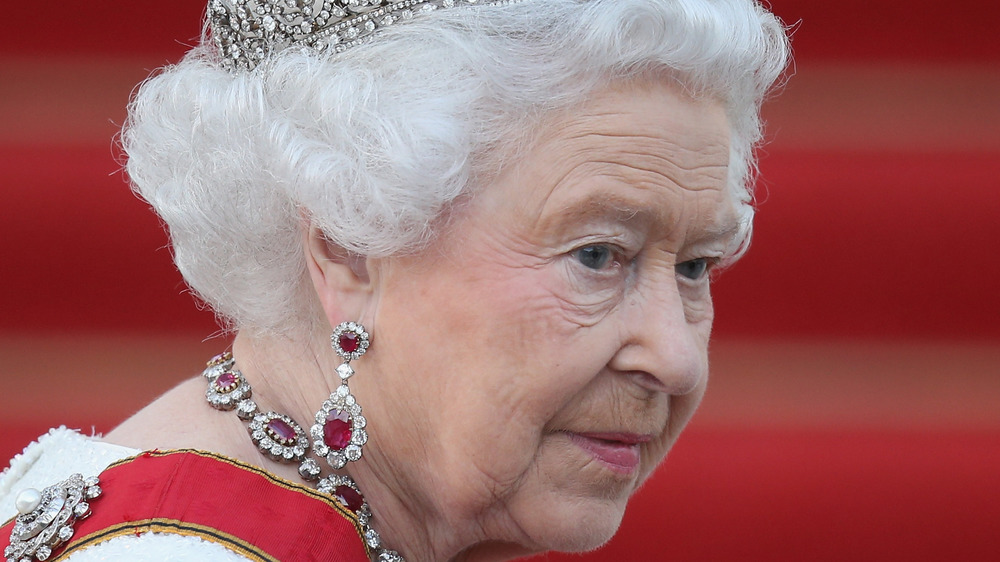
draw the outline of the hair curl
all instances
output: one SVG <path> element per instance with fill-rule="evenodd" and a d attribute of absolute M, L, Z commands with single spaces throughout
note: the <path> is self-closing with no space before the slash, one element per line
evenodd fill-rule
<path fill-rule="evenodd" d="M 274 54 L 254 70 L 231 73 L 220 68 L 210 40 L 141 85 L 134 96 L 122 138 L 133 188 L 154 207 L 169 228 L 177 265 L 190 286 L 232 327 L 284 333 L 310 316 L 305 262 L 300 245 L 300 215 L 305 211 L 331 241 L 359 255 L 382 256 L 417 250 L 432 240 L 443 212 L 461 195 L 474 191 L 526 146 L 534 123 L 546 113 L 571 107 L 601 87 L 647 75 L 669 75 L 694 96 L 712 96 L 723 101 L 732 127 L 729 187 L 742 212 L 744 249 L 752 222 L 753 148 L 760 139 L 759 104 L 785 67 L 789 53 L 783 24 L 753 0 L 531 0 L 510 5 L 441 10 L 382 31 L 374 42 L 330 56 L 293 48 Z"/>

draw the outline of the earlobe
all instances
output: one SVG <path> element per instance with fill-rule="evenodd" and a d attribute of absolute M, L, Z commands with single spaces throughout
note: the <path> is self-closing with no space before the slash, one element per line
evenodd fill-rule
<path fill-rule="evenodd" d="M 357 320 L 371 296 L 371 282 L 366 258 L 350 252 L 329 240 L 319 228 L 305 218 L 303 218 L 303 249 L 313 288 L 328 320 L 332 326 L 348 320 Z"/>

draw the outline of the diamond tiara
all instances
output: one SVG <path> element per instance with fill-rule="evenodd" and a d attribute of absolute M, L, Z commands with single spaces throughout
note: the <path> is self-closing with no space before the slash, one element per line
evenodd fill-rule
<path fill-rule="evenodd" d="M 477 5 L 505 5 L 523 1 L 519 0 L 320 0 L 209 0 L 208 15 L 212 37 L 222 56 L 222 66 L 230 71 L 253 69 L 270 53 L 294 46 L 306 47 L 319 52 L 330 51 L 341 52 L 349 48 L 369 41 L 381 29 L 438 9 Z"/>

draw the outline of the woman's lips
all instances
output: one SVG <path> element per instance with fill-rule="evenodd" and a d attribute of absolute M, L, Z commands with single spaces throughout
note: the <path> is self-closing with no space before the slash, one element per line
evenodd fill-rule
<path fill-rule="evenodd" d="M 566 432 L 572 442 L 601 462 L 614 472 L 625 475 L 630 475 L 636 471 L 640 462 L 640 445 L 651 440 L 653 436 L 624 433 L 582 433 Z"/>

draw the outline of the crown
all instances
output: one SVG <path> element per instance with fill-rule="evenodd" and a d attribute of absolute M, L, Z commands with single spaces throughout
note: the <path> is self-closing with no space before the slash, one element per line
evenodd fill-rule
<path fill-rule="evenodd" d="M 522 1 L 518 0 L 484 1 L 474 0 L 210 0 L 208 10 L 211 33 L 222 57 L 222 66 L 231 71 L 254 68 L 270 53 L 294 46 L 309 48 L 319 52 L 330 51 L 340 52 L 368 41 L 381 29 L 435 10 L 465 5 L 504 5 Z"/>

